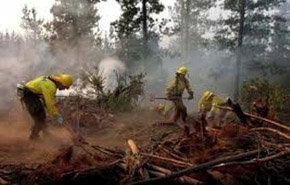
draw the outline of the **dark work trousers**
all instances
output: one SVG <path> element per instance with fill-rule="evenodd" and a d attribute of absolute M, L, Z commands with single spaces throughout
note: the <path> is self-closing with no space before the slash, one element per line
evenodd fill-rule
<path fill-rule="evenodd" d="M 187 114 L 187 109 L 183 103 L 181 96 L 180 98 L 177 98 L 173 100 L 172 101 L 174 105 L 174 109 L 175 111 L 172 119 L 174 119 L 171 121 L 177 122 L 180 117 L 182 118 L 182 122 L 184 123 L 186 122 Z"/>
<path fill-rule="evenodd" d="M 23 101 L 29 113 L 33 119 L 34 121 L 34 123 L 31 129 L 31 132 L 30 139 L 37 139 L 39 136 L 39 132 L 44 130 L 46 127 L 46 122 L 45 124 L 46 118 L 46 114 L 45 109 L 40 97 L 36 94 L 27 89 L 25 89 L 23 93 Z"/>

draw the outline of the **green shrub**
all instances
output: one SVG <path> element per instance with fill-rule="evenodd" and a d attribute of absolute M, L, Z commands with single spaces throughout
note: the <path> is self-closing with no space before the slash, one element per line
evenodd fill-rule
<path fill-rule="evenodd" d="M 290 113 L 290 101 L 289 103 L 290 97 L 290 93 L 289 89 L 284 88 L 274 83 L 270 83 L 269 81 L 258 78 L 254 78 L 244 82 L 242 85 L 241 94 L 241 101 L 242 106 L 248 110 L 250 110 L 251 105 L 253 101 L 257 100 L 259 98 L 263 100 L 268 105 L 278 113 L 284 114 L 286 113 Z"/>
<path fill-rule="evenodd" d="M 90 87 L 94 90 L 89 92 L 91 97 L 95 97 L 97 101 L 99 106 L 103 108 L 108 109 L 112 111 L 117 111 L 122 112 L 131 110 L 136 107 L 140 98 L 144 93 L 144 82 L 145 74 L 142 73 L 134 75 L 125 75 L 127 74 L 121 75 L 116 73 L 116 78 L 117 86 L 111 91 L 106 91 L 105 93 L 104 86 L 104 79 L 100 73 L 97 67 L 94 67 L 91 71 L 87 71 L 83 72 L 82 77 L 82 89 Z"/>

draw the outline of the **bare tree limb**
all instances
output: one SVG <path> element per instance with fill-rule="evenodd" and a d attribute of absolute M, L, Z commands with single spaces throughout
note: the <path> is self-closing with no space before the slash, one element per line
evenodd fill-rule
<path fill-rule="evenodd" d="M 165 182 L 172 179 L 182 176 L 190 174 L 194 172 L 205 170 L 212 167 L 222 163 L 233 161 L 241 159 L 258 154 L 260 150 L 255 150 L 248 152 L 232 156 L 221 158 L 211 161 L 197 165 L 189 167 L 189 168 L 176 172 L 164 177 L 158 177 L 143 181 L 135 182 L 131 184 L 133 185 L 152 184 L 155 183 L 161 182 Z"/>
<path fill-rule="evenodd" d="M 275 121 L 265 118 L 259 116 L 244 112 L 245 115 L 251 118 L 260 120 L 264 122 L 272 124 L 276 126 L 284 129 L 288 131 L 290 131 L 290 127 L 285 125 L 288 125 L 284 123 L 279 123 Z M 217 108 L 225 110 L 232 111 L 233 113 L 233 109 L 229 107 L 220 106 L 216 106 Z"/>
<path fill-rule="evenodd" d="M 290 140 L 290 136 L 277 130 L 270 128 L 265 127 L 262 127 L 258 128 L 254 128 L 249 131 L 268 131 L 276 134 L 286 139 Z"/>
<path fill-rule="evenodd" d="M 152 154 L 141 153 L 142 156 L 153 158 L 161 160 L 168 162 L 169 162 L 177 164 L 184 166 L 191 166 L 194 164 L 183 162 L 184 161 L 179 161 L 174 159 L 163 157 Z"/>
<path fill-rule="evenodd" d="M 164 176 L 169 175 L 173 173 L 171 170 L 155 165 L 151 164 L 147 164 L 147 165 L 151 170 L 152 168 L 151 173 L 153 169 L 154 170 L 160 173 L 162 173 L 161 177 L 162 176 Z M 178 178 L 177 181 L 183 183 L 196 185 L 200 184 L 204 184 L 204 183 L 198 180 L 192 178 L 188 176 L 182 176 Z M 153 174 L 157 176 L 159 175 L 155 174 Z"/>
<path fill-rule="evenodd" d="M 289 151 L 283 151 L 278 153 L 277 153 L 273 155 L 258 159 L 248 160 L 250 161 L 235 162 L 237 161 L 233 162 L 226 163 L 219 165 L 215 166 L 212 168 L 217 168 L 229 166 L 236 165 L 246 165 L 250 164 L 261 163 L 269 161 L 286 155 L 290 153 Z"/>

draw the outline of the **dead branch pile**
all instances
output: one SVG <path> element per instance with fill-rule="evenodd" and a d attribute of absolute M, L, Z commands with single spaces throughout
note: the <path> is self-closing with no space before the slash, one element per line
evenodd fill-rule
<path fill-rule="evenodd" d="M 59 100 L 59 105 L 68 122 L 74 125 L 76 124 L 83 125 L 97 124 L 101 127 L 102 122 L 109 119 L 113 116 L 112 115 L 110 111 L 100 108 L 98 103 L 97 100 L 86 98 L 79 96 L 68 96 L 62 98 L 60 102 Z"/>
<path fill-rule="evenodd" d="M 157 139 L 153 140 L 151 147 L 139 148 L 137 143 L 132 140 L 128 140 L 128 150 L 124 151 L 116 149 L 110 149 L 85 143 L 67 147 L 60 151 L 53 161 L 49 163 L 31 167 L 23 165 L 15 166 L 7 165 L 0 166 L 0 180 L 2 184 L 90 184 L 94 183 L 103 184 L 218 184 L 290 184 L 290 178 L 289 172 L 290 168 L 290 149 L 289 126 L 270 120 L 242 112 L 238 109 L 240 116 L 245 116 L 243 119 L 246 123 L 241 124 L 237 123 L 229 123 L 222 129 L 207 128 L 204 133 L 196 129 L 192 129 L 186 137 L 180 133 L 172 133 L 164 134 Z M 264 125 L 260 127 L 253 126 L 250 122 L 256 120 L 263 121 Z M 193 128 L 199 128 L 195 125 L 203 124 L 199 120 L 195 120 Z M 227 108 L 228 110 L 235 111 L 235 109 Z"/>

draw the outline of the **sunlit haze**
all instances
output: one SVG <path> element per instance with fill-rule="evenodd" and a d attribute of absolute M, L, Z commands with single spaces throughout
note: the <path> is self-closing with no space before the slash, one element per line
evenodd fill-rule
<path fill-rule="evenodd" d="M 21 24 L 22 9 L 26 4 L 30 8 L 35 8 L 38 14 L 39 18 L 43 18 L 44 20 L 48 20 L 52 19 L 52 14 L 50 13 L 50 9 L 55 1 L 56 0 L 12 0 L 6 1 L 2 0 L 2 4 L 0 7 L 0 31 L 5 31 L 12 32 L 10 31 L 23 32 L 20 26 Z M 110 23 L 115 20 L 119 17 L 121 12 L 120 7 L 115 0 L 107 0 L 106 2 L 102 2 L 98 4 L 98 9 L 101 19 L 99 23 L 101 31 L 109 31 Z M 161 0 L 162 3 L 166 6 L 172 6 L 175 1 Z M 164 16 L 167 13 L 163 13 Z"/>

